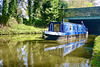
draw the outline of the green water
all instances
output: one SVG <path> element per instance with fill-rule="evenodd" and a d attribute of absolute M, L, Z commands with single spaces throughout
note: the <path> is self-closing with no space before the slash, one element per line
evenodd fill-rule
<path fill-rule="evenodd" d="M 95 36 L 96 37 L 95 35 L 89 35 L 89 36 L 86 40 L 86 38 L 75 39 L 77 40 L 73 41 L 65 42 L 61 41 L 57 42 L 59 41 L 44 40 L 40 37 L 42 37 L 41 33 L 40 35 L 4 35 L 0 36 L 0 67 L 87 67 L 91 66 L 90 61 L 91 56 L 92 58 L 93 48 L 92 50 L 93 46 L 93 41 Z M 74 47 L 77 47 L 70 43 L 75 43 L 75 44 L 80 42 L 80 40 L 85 40 L 83 41 L 82 42 L 83 45 L 78 47 L 73 50 L 70 49 Z M 69 47 L 69 50 L 66 48 Z M 83 42 L 85 42 L 85 46 L 84 44 Z M 72 45 L 74 46 L 69 46 Z"/>

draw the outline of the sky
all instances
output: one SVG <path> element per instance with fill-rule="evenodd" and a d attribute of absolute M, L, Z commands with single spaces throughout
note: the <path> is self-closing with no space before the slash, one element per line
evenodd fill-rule
<path fill-rule="evenodd" d="M 100 0 L 95 0 L 95 4 L 96 2 L 95 6 L 100 6 Z"/>
<path fill-rule="evenodd" d="M 93 6 L 100 6 L 100 0 L 95 0 L 95 3 L 97 3 Z M 0 0 L 0 6 L 4 5 L 3 4 L 3 0 Z M 27 0 L 23 0 L 26 2 L 27 2 Z M 19 1 L 21 0 L 17 0 Z M 65 0 L 67 1 L 69 0 Z M 25 7 L 25 4 L 24 5 Z M 1 10 L 1 9 L 0 8 L 0 10 Z M 0 12 L 0 14 L 1 14 L 1 13 Z"/>
<path fill-rule="evenodd" d="M 4 0 L 0 0 L 0 4 L 1 6 L 3 2 L 2 1 Z"/>
<path fill-rule="evenodd" d="M 95 4 L 96 2 L 95 6 L 100 6 L 100 0 L 95 0 Z M 4 0 L 0 0 L 0 5 L 2 5 L 2 1 Z M 24 1 L 27 2 L 27 0 Z M 65 0 L 67 1 L 69 0 Z"/>

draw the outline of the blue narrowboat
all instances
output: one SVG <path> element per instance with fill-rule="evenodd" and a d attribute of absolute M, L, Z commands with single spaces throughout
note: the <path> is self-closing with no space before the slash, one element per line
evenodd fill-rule
<path fill-rule="evenodd" d="M 67 22 L 62 22 L 64 23 L 60 22 L 50 22 L 49 26 L 49 30 L 48 31 L 44 31 L 44 33 L 43 37 L 46 39 L 55 40 L 60 39 L 64 39 L 65 38 L 66 39 L 72 37 L 74 37 L 83 36 L 81 35 L 86 36 L 88 35 L 88 30 L 87 32 L 86 28 L 84 24 L 78 24 Z"/>

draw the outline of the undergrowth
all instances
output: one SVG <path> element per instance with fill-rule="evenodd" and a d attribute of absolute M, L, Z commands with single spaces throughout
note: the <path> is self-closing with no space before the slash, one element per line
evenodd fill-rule
<path fill-rule="evenodd" d="M 95 42 L 93 52 L 94 50 L 94 54 L 92 59 L 92 63 L 91 63 L 93 67 L 100 67 L 100 36 L 99 36 L 95 38 Z"/>
<path fill-rule="evenodd" d="M 45 30 L 47 30 L 47 28 L 40 28 L 32 26 L 28 26 L 23 24 L 14 24 L 10 27 L 6 27 L 6 29 L 4 30 L 0 29 L 0 34 L 28 34 L 41 33 Z"/>
<path fill-rule="evenodd" d="M 47 28 L 42 28 L 31 26 L 30 26 L 23 24 L 18 24 L 16 20 L 13 18 L 9 20 L 8 23 L 10 24 L 7 24 L 6 28 L 5 26 L 5 29 L 0 28 L 0 34 L 32 34 L 39 33 L 43 33 L 44 30 L 47 30 Z"/>

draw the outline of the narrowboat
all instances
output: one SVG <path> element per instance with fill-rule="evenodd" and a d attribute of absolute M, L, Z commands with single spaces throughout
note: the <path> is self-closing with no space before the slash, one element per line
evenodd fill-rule
<path fill-rule="evenodd" d="M 44 39 L 55 40 L 59 40 L 66 39 L 64 40 L 72 38 L 70 39 L 72 39 L 82 36 L 86 36 L 87 38 L 88 34 L 88 30 L 87 32 L 85 25 L 83 23 L 81 24 L 72 23 L 68 22 L 62 22 L 64 23 L 60 22 L 50 22 L 49 26 L 49 30 L 48 31 L 44 31 L 43 37 Z"/>

